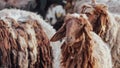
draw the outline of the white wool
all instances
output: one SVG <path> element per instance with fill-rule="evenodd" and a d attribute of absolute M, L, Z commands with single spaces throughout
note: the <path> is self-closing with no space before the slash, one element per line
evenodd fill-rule
<path fill-rule="evenodd" d="M 28 68 L 28 61 L 26 55 L 25 57 L 26 54 L 21 51 L 19 51 L 18 54 L 18 60 L 19 62 L 18 63 L 20 67 L 21 68 Z M 24 59 L 23 60 L 23 58 L 24 58 Z M 26 65 L 26 63 L 27 63 L 27 64 Z"/>
<path fill-rule="evenodd" d="M 20 46 L 18 47 L 20 47 L 20 51 L 18 51 L 18 60 L 19 62 L 18 63 L 20 67 L 21 68 L 28 68 L 28 55 L 27 46 L 28 48 L 26 41 L 22 36 L 18 35 L 18 38 Z"/>
<path fill-rule="evenodd" d="M 70 16 L 77 18 L 81 18 L 79 17 L 81 16 L 86 19 L 88 19 L 88 17 L 84 14 L 72 13 L 74 14 L 70 14 Z"/>
<path fill-rule="evenodd" d="M 116 39 L 119 27 L 120 27 L 116 20 L 115 19 L 113 15 L 114 14 L 112 14 L 108 12 L 107 11 L 109 18 L 110 22 L 109 20 L 109 26 L 108 24 L 109 27 L 106 33 L 108 33 L 106 35 L 106 39 L 105 40 L 110 46 L 110 48 L 113 48 L 114 44 L 115 46 L 116 40 Z"/>
<path fill-rule="evenodd" d="M 120 35 L 120 23 L 117 19 L 116 21 L 116 16 L 118 16 L 119 19 L 119 16 L 118 15 L 111 14 L 113 13 L 108 12 L 110 20 L 110 22 L 111 26 L 110 26 L 108 31 L 107 34 L 108 41 L 107 42 L 111 47 L 111 52 L 112 56 L 113 64 L 114 67 L 112 68 L 116 68 L 120 67 L 120 63 L 119 65 L 120 59 L 120 42 L 119 44 L 120 40 L 120 37 L 119 39 Z"/>
<path fill-rule="evenodd" d="M 16 32 L 15 34 L 14 29 L 10 28 L 9 27 L 9 32 L 10 30 L 11 34 L 14 39 L 17 39 Z"/>
<path fill-rule="evenodd" d="M 44 31 L 47 35 L 49 39 L 53 36 L 53 33 L 54 35 L 56 31 L 54 30 L 52 26 L 51 26 L 47 23 L 38 15 L 34 13 L 26 11 L 14 9 L 3 9 L 5 10 L 1 10 L 0 13 L 0 19 L 5 19 L 6 17 L 15 19 L 17 21 L 22 21 L 23 22 L 27 20 L 34 19 L 32 20 L 37 20 L 38 22 L 42 27 Z M 61 53 L 60 48 L 61 43 L 59 41 L 57 42 L 50 42 L 50 43 L 52 47 L 54 59 L 53 66 L 53 68 L 59 68 L 60 66 L 60 51 Z M 33 30 L 28 29 L 30 28 L 29 24 L 26 30 L 27 32 L 28 33 L 32 35 L 35 35 Z M 27 42 L 31 43 L 29 44 L 31 44 L 36 40 L 32 40 Z M 36 45 L 28 45 L 33 47 Z M 35 53 L 36 53 L 36 50 L 32 51 Z M 38 45 L 35 43 L 34 43 L 34 44 Z M 33 56 L 35 57 L 34 54 Z M 34 37 L 33 39 L 35 39 Z"/>
<path fill-rule="evenodd" d="M 34 13 L 26 11 L 15 9 L 3 9 L 5 10 L 1 10 L 0 13 L 0 19 L 4 20 L 5 19 L 8 17 L 9 18 L 13 18 L 14 20 L 23 22 L 31 19 L 36 20 L 38 21 L 40 25 L 42 25 L 43 28 L 43 25 L 45 29 L 47 29 L 50 27 L 52 29 L 53 29 L 54 33 L 55 32 L 53 28 L 43 20 L 40 16 Z M 47 34 L 50 39 L 50 36 L 48 34 L 47 32 Z M 12 24 L 7 23 L 10 25 Z M 46 30 L 44 30 L 46 31 L 48 30 Z M 46 25 L 44 25 L 44 24 L 45 24 Z"/>
<path fill-rule="evenodd" d="M 61 48 L 60 48 L 62 43 L 59 41 L 55 42 L 50 42 L 50 43 L 52 47 L 54 59 L 53 66 L 53 68 L 60 68 L 60 56 Z M 41 24 L 43 29 L 47 35 L 50 40 L 55 33 L 56 33 L 55 28 L 54 30 L 52 26 L 51 26 L 43 20 L 41 18 Z M 47 27 L 47 28 L 46 29 L 46 27 Z"/>
<path fill-rule="evenodd" d="M 16 29 L 11 28 L 12 23 L 9 19 L 9 21 L 6 19 L 2 19 L 5 23 L 6 21 L 6 25 L 7 24 L 9 28 L 9 33 L 10 31 L 12 36 L 14 39 L 18 39 L 17 38 L 15 31 L 14 30 Z"/>
<path fill-rule="evenodd" d="M 37 45 L 36 35 L 34 29 L 31 29 L 33 25 L 31 25 L 27 23 L 26 24 L 26 28 L 25 29 L 28 34 L 28 36 L 29 34 L 31 38 L 32 39 L 28 40 L 28 46 L 30 50 L 30 56 L 32 57 L 31 60 L 32 63 L 30 65 L 36 64 L 35 63 L 37 60 L 37 47 L 38 43 Z"/>
<path fill-rule="evenodd" d="M 92 38 L 94 42 L 95 46 L 94 44 L 93 51 L 93 55 L 96 59 L 98 65 L 97 68 L 112 68 L 112 63 L 111 56 L 110 49 L 107 44 L 105 44 L 102 40 L 96 33 L 92 32 L 91 31 Z"/>
<path fill-rule="evenodd" d="M 60 55 L 61 49 L 60 48 L 62 43 L 59 41 L 55 42 L 50 42 L 50 43 L 52 47 L 54 59 L 53 66 L 53 68 L 59 68 L 60 66 Z M 42 27 L 44 31 L 47 35 L 50 40 L 55 33 L 56 33 L 55 28 L 54 30 L 52 26 L 51 26 L 42 19 L 41 19 L 38 17 L 35 18 L 39 20 L 37 21 L 39 21 L 42 26 Z M 38 19 L 38 18 L 39 18 L 40 19 Z"/>
<path fill-rule="evenodd" d="M 69 15 L 72 16 L 76 18 L 79 18 L 81 16 L 79 14 L 75 13 Z"/>

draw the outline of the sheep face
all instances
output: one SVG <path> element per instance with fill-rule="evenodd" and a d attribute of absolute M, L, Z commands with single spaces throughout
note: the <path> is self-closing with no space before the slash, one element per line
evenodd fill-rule
<path fill-rule="evenodd" d="M 87 35 L 90 39 L 90 36 L 88 32 L 88 31 L 92 30 L 92 28 L 88 21 L 85 19 L 87 19 L 86 15 L 82 14 L 81 15 L 77 14 L 68 14 L 66 17 L 63 25 L 56 33 L 52 38 L 51 41 L 56 41 L 64 37 L 66 37 L 65 42 L 67 44 L 71 46 L 72 45 L 78 41 L 81 39 L 79 39 L 83 32 L 86 34 L 87 34 Z"/>
<path fill-rule="evenodd" d="M 64 8 L 60 5 L 53 5 L 55 4 L 51 5 L 47 12 L 46 16 L 46 20 L 52 25 L 53 25 L 58 21 L 64 20 L 63 19 L 66 13 Z"/>
<path fill-rule="evenodd" d="M 92 25 L 93 27 L 93 31 L 95 31 L 98 35 L 103 36 L 105 34 L 106 30 L 108 27 L 109 17 L 108 16 L 107 9 L 106 5 L 101 4 L 97 4 L 93 6 L 91 5 L 86 5 L 82 6 L 82 10 L 81 13 L 85 13 L 87 15 L 88 19 Z"/>
<path fill-rule="evenodd" d="M 66 26 L 66 42 L 65 40 L 66 44 L 72 45 L 75 41 L 75 38 L 76 40 L 78 36 L 81 32 L 84 26 L 84 23 L 81 21 L 84 19 L 80 18 L 78 19 L 76 18 L 70 18 L 66 19 L 65 23 L 67 23 Z"/>

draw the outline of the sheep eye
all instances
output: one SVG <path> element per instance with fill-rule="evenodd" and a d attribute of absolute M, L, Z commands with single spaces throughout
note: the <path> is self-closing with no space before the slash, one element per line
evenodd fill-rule
<path fill-rule="evenodd" d="M 80 23 L 79 25 L 82 26 L 84 24 Z"/>
<path fill-rule="evenodd" d="M 90 13 L 86 13 L 87 17 L 88 16 L 92 15 Z"/>
<path fill-rule="evenodd" d="M 54 18 L 50 18 L 50 23 L 53 19 Z"/>

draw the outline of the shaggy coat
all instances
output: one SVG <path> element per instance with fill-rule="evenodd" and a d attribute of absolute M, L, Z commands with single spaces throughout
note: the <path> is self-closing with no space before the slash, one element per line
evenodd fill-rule
<path fill-rule="evenodd" d="M 10 60 L 10 48 L 11 48 L 8 41 L 9 41 L 9 37 L 10 33 L 9 34 L 8 28 L 4 27 L 7 25 L 1 20 L 0 21 L 0 67 L 5 67 L 3 66 L 8 67 L 12 66 L 10 65 L 12 64 L 8 62 L 12 62 Z"/>
<path fill-rule="evenodd" d="M 104 41 L 110 45 L 109 48 L 110 46 L 112 58 L 113 64 L 113 68 L 119 68 L 120 66 L 120 42 L 119 44 L 120 40 L 119 38 L 120 36 L 120 24 L 119 26 L 120 22 L 120 17 L 119 15 L 115 15 L 109 12 L 106 5 L 102 4 L 97 4 L 94 6 L 93 6 L 90 4 L 85 4 L 87 5 L 83 5 L 81 9 L 81 13 L 85 13 L 88 17 L 89 20 L 93 27 L 93 31 L 99 35 Z"/>
<path fill-rule="evenodd" d="M 92 31 L 92 27 L 88 21 L 86 15 L 82 14 L 81 15 L 77 14 L 68 14 L 65 19 L 63 26 L 59 29 L 51 39 L 51 41 L 56 41 L 61 39 L 65 37 L 65 40 L 61 47 L 61 68 L 112 68 L 111 58 L 110 51 L 108 47 L 108 45 L 107 45 L 103 42 L 99 36 L 97 36 L 94 32 L 90 32 Z"/>
<path fill-rule="evenodd" d="M 1 11 L 0 12 L 0 35 L 1 39 L 0 44 L 0 67 L 15 68 L 40 68 L 38 67 L 45 68 L 52 68 L 53 65 L 52 64 L 53 61 L 52 48 L 51 48 L 49 40 L 45 32 L 44 31 L 44 30 L 48 31 L 42 27 L 43 23 L 40 23 L 44 21 L 37 15 L 33 13 L 20 10 L 11 9 L 6 9 Z"/>

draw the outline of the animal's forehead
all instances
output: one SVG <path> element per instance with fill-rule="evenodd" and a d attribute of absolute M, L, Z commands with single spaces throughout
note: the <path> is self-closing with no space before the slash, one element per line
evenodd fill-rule
<path fill-rule="evenodd" d="M 75 18 L 79 18 L 79 14 L 75 13 L 74 14 L 70 14 L 70 16 Z"/>
<path fill-rule="evenodd" d="M 97 4 L 93 6 L 92 4 L 83 4 L 82 9 L 83 12 L 86 13 L 92 12 L 98 9 L 100 10 L 101 9 L 107 9 L 107 5 L 103 4 Z"/>
<path fill-rule="evenodd" d="M 88 19 L 87 18 L 86 14 L 79 14 L 75 13 L 73 14 L 69 14 L 68 17 L 73 18 L 79 19 L 82 18 Z"/>
<path fill-rule="evenodd" d="M 89 18 L 85 15 L 87 14 L 80 14 L 80 18 L 81 17 L 87 20 Z"/>
<path fill-rule="evenodd" d="M 85 13 L 93 12 L 95 10 L 92 5 L 90 5 L 86 4 L 88 5 L 84 4 L 81 9 L 82 9 L 82 12 Z"/>
<path fill-rule="evenodd" d="M 67 22 L 71 23 L 70 22 L 72 23 L 73 22 L 80 23 L 81 21 L 81 23 L 85 21 L 86 20 L 87 22 L 88 18 L 86 15 L 87 14 L 79 14 L 75 13 L 73 14 L 68 14 L 65 19 L 65 23 L 69 23 Z M 72 21 L 72 22 L 71 22 L 71 21 Z"/>

